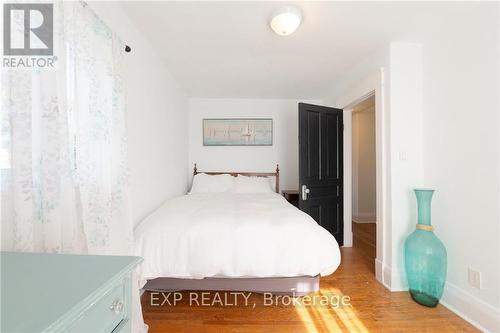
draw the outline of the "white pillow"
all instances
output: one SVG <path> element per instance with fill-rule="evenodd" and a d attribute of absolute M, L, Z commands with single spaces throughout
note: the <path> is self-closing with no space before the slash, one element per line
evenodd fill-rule
<path fill-rule="evenodd" d="M 226 174 L 218 175 L 209 175 L 201 173 L 194 176 L 193 181 L 192 187 L 190 193 L 204 193 L 227 192 L 233 192 L 235 184 L 234 183 L 234 177 L 230 175 Z"/>
<path fill-rule="evenodd" d="M 253 177 L 243 176 L 239 175 L 239 176 L 235 178 L 235 193 L 273 193 L 274 191 L 271 186 L 271 182 L 269 178 L 265 177 Z"/>

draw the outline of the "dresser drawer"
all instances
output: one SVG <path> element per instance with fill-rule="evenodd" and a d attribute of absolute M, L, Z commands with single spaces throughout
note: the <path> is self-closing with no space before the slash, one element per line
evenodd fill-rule
<path fill-rule="evenodd" d="M 126 291 L 131 287 L 127 284 L 128 279 L 125 279 L 115 286 L 108 292 L 106 293 L 81 315 L 78 320 L 69 330 L 71 332 L 79 332 L 84 333 L 93 332 L 97 333 L 102 332 L 112 332 L 128 314 L 128 310 L 129 306 Z"/>
<path fill-rule="evenodd" d="M 131 323 L 129 319 L 123 319 L 119 324 L 112 332 L 113 333 L 130 333 L 131 331 Z"/>

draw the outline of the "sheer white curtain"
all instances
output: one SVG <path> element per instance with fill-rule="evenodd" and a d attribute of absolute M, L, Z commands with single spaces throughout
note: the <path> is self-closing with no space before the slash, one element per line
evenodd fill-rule
<path fill-rule="evenodd" d="M 124 97 L 119 70 L 124 48 L 123 42 L 82 2 L 55 2 L 54 7 L 54 44 L 57 61 L 54 69 L 28 69 L 2 70 L 1 148 L 2 166 L 1 182 L 2 200 L 1 206 L 2 224 L 3 239 L 12 238 L 8 249 L 2 244 L 2 250 L 71 253 L 106 254 L 128 255 L 132 252 L 133 239 L 129 200 L 127 169 Z M 136 317 L 136 323 L 143 324 L 140 309 Z M 136 296 L 136 309 L 140 305 Z M 134 331 L 140 330 L 136 325 Z"/>

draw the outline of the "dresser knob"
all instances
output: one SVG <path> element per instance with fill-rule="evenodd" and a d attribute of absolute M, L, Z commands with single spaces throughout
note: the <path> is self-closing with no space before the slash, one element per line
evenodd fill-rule
<path fill-rule="evenodd" d="M 115 300 L 110 307 L 110 310 L 116 312 L 114 313 L 119 313 L 123 311 L 124 306 L 123 302 L 119 300 Z"/>

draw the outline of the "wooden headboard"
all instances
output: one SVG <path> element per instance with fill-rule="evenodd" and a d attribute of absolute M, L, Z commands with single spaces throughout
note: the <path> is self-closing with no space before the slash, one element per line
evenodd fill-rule
<path fill-rule="evenodd" d="M 197 166 L 195 162 L 193 172 L 193 176 L 198 174 L 199 173 L 204 173 L 210 175 L 215 175 L 228 174 L 232 176 L 237 177 L 238 175 L 256 177 L 272 177 L 274 176 L 276 180 L 276 186 L 275 190 L 279 195 L 279 166 L 277 163 L 275 172 L 265 173 L 267 172 L 237 172 L 231 171 L 233 172 L 214 172 L 198 171 Z"/>

